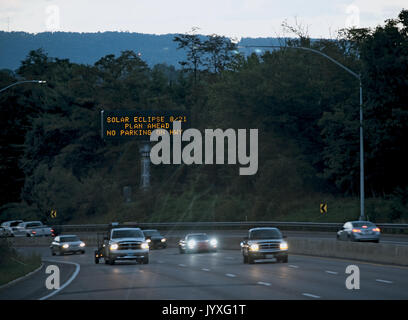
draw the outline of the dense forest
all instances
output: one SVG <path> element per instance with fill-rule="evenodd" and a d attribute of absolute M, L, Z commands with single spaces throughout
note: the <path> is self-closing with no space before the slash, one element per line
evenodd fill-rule
<path fill-rule="evenodd" d="M 403 10 L 398 16 L 373 29 L 344 29 L 336 40 L 312 40 L 302 33 L 298 38 L 286 41 L 286 48 L 245 55 L 227 38 L 215 35 L 202 37 L 194 33 L 175 35 L 172 40 L 183 56 L 180 69 L 161 63 L 150 66 L 135 51 L 127 50 L 117 55 L 108 54 L 92 65 L 74 63 L 68 60 L 50 57 L 42 50 L 30 51 L 15 73 L 3 70 L 0 74 L 0 88 L 21 79 L 42 79 L 47 81 L 46 85 L 34 84 L 19 85 L 0 93 L 1 123 L 1 163 L 0 220 L 15 218 L 48 220 L 51 209 L 59 213 L 52 223 L 128 221 L 214 221 L 271 220 L 340 221 L 359 217 L 359 81 L 328 60 L 307 51 L 293 50 L 295 46 L 309 47 L 323 52 L 361 75 L 363 85 L 366 201 L 366 213 L 372 221 L 408 221 L 407 153 L 405 140 L 408 134 L 408 11 Z M 192 126 L 201 130 L 205 128 L 259 128 L 259 169 L 255 176 L 239 176 L 237 165 L 151 165 L 152 186 L 149 191 L 139 190 L 140 168 L 139 142 L 103 141 L 100 136 L 100 109 L 111 110 L 187 110 L 192 116 Z M 132 187 L 132 202 L 124 202 L 123 189 L 126 185 Z M 319 214 L 319 204 L 323 201 L 328 203 L 328 214 Z"/>

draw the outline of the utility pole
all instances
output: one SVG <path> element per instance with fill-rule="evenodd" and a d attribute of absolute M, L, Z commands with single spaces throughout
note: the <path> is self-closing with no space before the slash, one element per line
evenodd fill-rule
<path fill-rule="evenodd" d="M 139 150 L 141 157 L 141 172 L 140 187 L 142 190 L 146 190 L 150 188 L 150 149 L 151 151 L 150 141 L 146 140 L 144 140 L 140 142 Z"/>

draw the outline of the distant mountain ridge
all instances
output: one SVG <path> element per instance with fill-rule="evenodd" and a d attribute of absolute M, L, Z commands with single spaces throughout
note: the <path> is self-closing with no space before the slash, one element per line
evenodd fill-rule
<path fill-rule="evenodd" d="M 130 50 L 141 54 L 141 58 L 151 66 L 159 63 L 163 63 L 180 68 L 179 62 L 185 58 L 185 52 L 182 50 L 177 50 L 177 44 L 172 40 L 176 34 L 168 34 L 162 35 L 122 32 L 75 33 L 73 32 L 46 32 L 35 34 L 23 32 L 8 32 L 0 31 L 0 69 L 7 69 L 16 70 L 20 65 L 21 61 L 25 59 L 30 50 L 35 50 L 41 48 L 51 57 L 62 59 L 69 59 L 71 62 L 85 64 L 93 64 L 102 57 L 108 54 L 120 55 L 121 51 Z M 280 43 L 278 38 L 242 38 L 239 45 L 272 45 Z M 253 49 L 242 49 L 247 53 L 253 51 Z"/>

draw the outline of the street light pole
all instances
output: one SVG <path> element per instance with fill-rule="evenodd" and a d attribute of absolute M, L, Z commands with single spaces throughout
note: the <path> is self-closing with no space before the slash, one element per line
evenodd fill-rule
<path fill-rule="evenodd" d="M 364 153 L 363 130 L 363 111 L 362 104 L 363 106 L 362 87 L 361 76 L 348 68 L 336 60 L 320 51 L 311 48 L 303 47 L 295 46 L 297 47 L 292 47 L 276 45 L 269 45 L 265 46 L 238 46 L 238 48 L 277 48 L 281 49 L 283 48 L 296 49 L 313 52 L 314 53 L 322 56 L 331 61 L 358 79 L 359 83 L 360 113 L 360 218 L 361 222 L 365 220 L 364 203 L 365 194 L 364 193 L 365 188 L 364 185 Z"/>
<path fill-rule="evenodd" d="M 43 84 L 47 82 L 44 80 L 25 80 L 23 81 L 19 81 L 12 84 L 4 88 L 0 89 L 0 93 L 8 89 L 9 88 L 19 84 L 26 83 L 36 83 Z"/>

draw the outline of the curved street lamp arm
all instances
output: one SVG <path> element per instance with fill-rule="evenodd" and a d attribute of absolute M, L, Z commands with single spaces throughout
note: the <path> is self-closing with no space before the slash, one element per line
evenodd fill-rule
<path fill-rule="evenodd" d="M 2 92 L 8 89 L 9 88 L 14 86 L 18 84 L 27 83 L 46 83 L 46 81 L 42 80 L 22 80 L 24 81 L 19 81 L 12 84 L 0 90 L 0 92 Z"/>
<path fill-rule="evenodd" d="M 294 47 L 282 46 L 274 45 L 270 45 L 268 46 L 240 46 L 242 47 L 249 48 L 253 47 L 260 48 L 283 48 L 298 49 L 312 52 L 320 55 L 326 58 L 345 70 L 349 73 L 353 75 L 355 77 L 360 80 L 360 75 L 351 70 L 336 60 L 320 51 L 311 48 L 303 47 Z"/>

